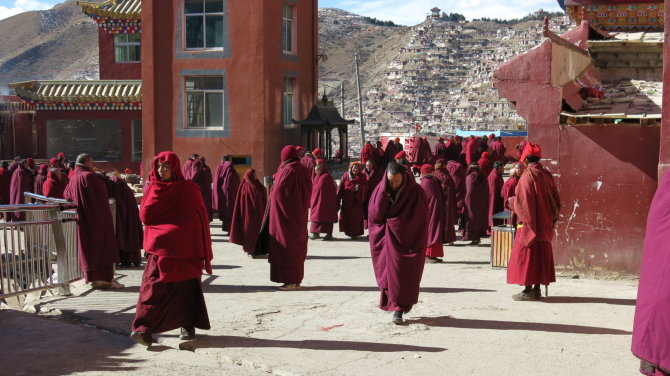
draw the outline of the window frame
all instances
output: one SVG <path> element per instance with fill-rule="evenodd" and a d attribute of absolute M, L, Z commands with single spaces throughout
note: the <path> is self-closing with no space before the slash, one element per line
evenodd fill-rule
<path fill-rule="evenodd" d="M 219 0 L 223 3 L 222 12 L 205 12 L 205 0 L 201 0 L 203 4 L 203 13 L 187 13 L 186 9 L 185 0 L 181 0 L 183 8 L 182 25 L 183 34 L 182 41 L 182 46 L 184 51 L 224 51 L 224 46 L 226 45 L 225 36 L 226 8 L 223 0 Z M 206 47 L 207 39 L 206 20 L 207 16 L 220 16 L 224 24 L 223 26 L 222 45 L 221 47 Z M 187 42 L 188 29 L 186 21 L 188 17 L 198 17 L 198 16 L 202 18 L 203 26 L 203 47 L 188 47 Z"/>
<path fill-rule="evenodd" d="M 134 33 L 121 33 L 113 34 L 114 50 L 114 62 L 118 64 L 141 63 L 141 34 L 138 32 Z M 118 61 L 116 52 L 118 47 L 122 47 L 126 49 L 126 55 L 130 56 L 129 52 L 130 48 L 137 47 L 137 52 L 138 60 Z M 134 35 L 137 34 L 140 39 L 136 42 L 128 42 L 128 35 Z M 117 42 L 117 37 L 125 35 L 125 41 L 121 42 Z"/>
<path fill-rule="evenodd" d="M 225 130 L 226 120 L 225 95 L 226 91 L 225 84 L 225 76 L 209 75 L 187 75 L 182 77 L 184 87 L 183 96 L 183 130 Z M 207 94 L 221 94 L 221 126 L 207 126 Z M 193 126 L 189 125 L 189 103 L 188 99 L 190 93 L 202 93 L 202 120 L 203 126 Z M 221 80 L 222 88 L 220 89 L 191 89 L 187 88 L 187 81 L 193 78 L 217 78 Z"/>
<path fill-rule="evenodd" d="M 297 55 L 297 8 L 295 4 L 283 2 L 282 5 L 281 14 L 282 18 L 281 29 L 281 47 L 283 55 Z M 285 34 L 286 29 L 286 22 L 290 22 L 290 41 Z M 286 18 L 285 8 L 290 8 L 290 18 Z M 288 51 L 286 48 L 286 42 L 290 42 L 290 48 Z"/>
<path fill-rule="evenodd" d="M 282 83 L 282 107 L 281 114 L 282 126 L 286 128 L 291 128 L 296 126 L 293 124 L 293 120 L 294 116 L 297 112 L 297 103 L 296 99 L 297 95 L 297 77 L 290 77 L 284 76 Z M 286 111 L 287 107 L 286 97 L 290 94 L 291 96 L 291 115 L 288 119 Z M 287 81 L 291 81 L 291 91 L 287 91 Z"/>

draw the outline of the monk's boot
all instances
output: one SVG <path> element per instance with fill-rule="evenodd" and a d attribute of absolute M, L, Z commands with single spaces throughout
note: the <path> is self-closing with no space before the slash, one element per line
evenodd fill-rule
<path fill-rule="evenodd" d="M 180 334 L 179 339 L 182 340 L 191 340 L 195 339 L 195 327 L 192 325 L 184 327 L 183 326 L 180 330 Z"/>
<path fill-rule="evenodd" d="M 540 300 L 542 296 L 541 291 L 541 289 L 539 285 L 533 288 L 532 293 L 535 299 L 536 300 Z"/>
<path fill-rule="evenodd" d="M 144 346 L 148 347 L 154 342 L 153 339 L 152 335 L 150 333 L 142 332 L 132 332 L 131 335 L 131 339 L 135 342 Z"/>
<path fill-rule="evenodd" d="M 401 325 L 403 322 L 403 312 L 401 311 L 395 311 L 393 315 L 393 317 L 392 322 L 396 325 Z"/>
<path fill-rule="evenodd" d="M 327 233 L 323 239 L 325 241 L 329 241 L 333 239 L 333 238 L 332 234 L 329 233 L 328 235 Z"/>
<path fill-rule="evenodd" d="M 540 299 L 538 298 L 537 298 L 534 292 L 534 290 L 530 289 L 524 289 L 523 291 L 517 294 L 514 294 L 512 297 L 514 301 L 534 301 Z"/>
<path fill-rule="evenodd" d="M 312 233 L 312 236 L 309 238 L 312 240 L 316 240 L 320 238 L 320 237 L 319 233 Z"/>

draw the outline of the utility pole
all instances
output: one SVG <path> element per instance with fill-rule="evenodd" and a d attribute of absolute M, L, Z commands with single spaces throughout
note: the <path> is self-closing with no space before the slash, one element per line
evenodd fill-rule
<path fill-rule="evenodd" d="M 343 81 L 341 81 L 340 89 L 341 99 L 340 109 L 340 113 L 343 118 L 345 117 L 344 108 L 344 96 Z M 0 140 L 1 142 L 1 137 Z"/>
<path fill-rule="evenodd" d="M 361 141 L 361 149 L 365 143 L 364 123 L 362 105 L 362 100 L 360 82 L 359 65 L 358 67 L 359 59 L 356 53 L 354 56 L 356 76 L 356 80 L 358 96 L 359 117 L 360 121 Z"/>

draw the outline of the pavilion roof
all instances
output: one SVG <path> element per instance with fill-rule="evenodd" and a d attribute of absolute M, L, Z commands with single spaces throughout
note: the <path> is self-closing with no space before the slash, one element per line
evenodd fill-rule
<path fill-rule="evenodd" d="M 106 103 L 137 102 L 141 102 L 142 98 L 141 84 L 141 80 L 97 80 L 93 81 L 32 81 L 13 83 L 9 85 L 20 98 L 35 103 L 92 103 L 101 102 Z"/>
<path fill-rule="evenodd" d="M 97 3 L 82 1 L 77 2 L 84 13 L 90 16 L 95 16 L 113 19 L 138 20 L 141 18 L 141 0 L 109 0 L 102 3 Z"/>
<path fill-rule="evenodd" d="M 324 98 L 324 100 L 318 101 L 316 105 L 313 106 L 309 114 L 304 120 L 300 121 L 293 120 L 293 123 L 301 125 L 313 125 L 318 126 L 325 125 L 340 126 L 354 123 L 355 121 L 342 118 L 337 109 L 331 102 Z"/>

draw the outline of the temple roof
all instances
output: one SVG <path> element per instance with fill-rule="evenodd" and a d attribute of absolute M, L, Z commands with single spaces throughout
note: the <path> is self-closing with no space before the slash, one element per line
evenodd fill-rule
<path fill-rule="evenodd" d="M 38 103 L 42 104 L 49 103 L 138 103 L 142 101 L 141 80 L 97 80 L 95 81 L 31 81 L 15 83 L 10 84 L 9 87 L 23 100 L 34 104 Z"/>
<path fill-rule="evenodd" d="M 109 0 L 102 3 L 95 3 L 82 1 L 78 1 L 78 4 L 84 13 L 90 16 L 95 16 L 113 19 L 140 20 L 141 16 L 141 0 Z"/>
<path fill-rule="evenodd" d="M 324 96 L 321 101 L 318 101 L 316 105 L 313 106 L 309 114 L 304 120 L 300 121 L 293 120 L 293 123 L 303 125 L 307 125 L 320 126 L 325 125 L 340 126 L 354 123 L 356 121 L 343 119 L 334 105 L 332 101 L 328 101 L 324 94 Z"/>

